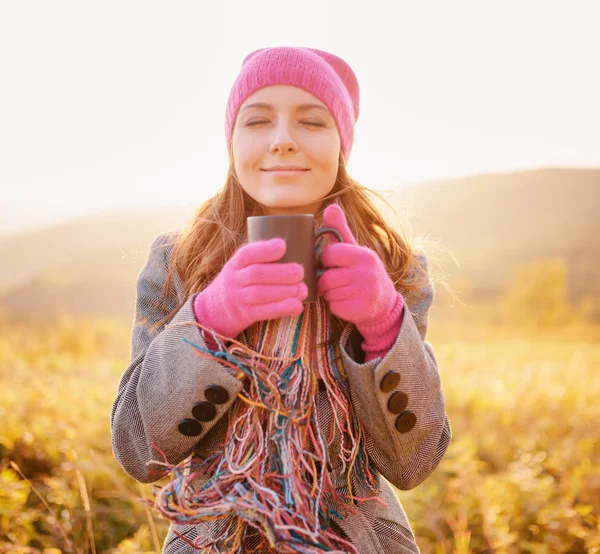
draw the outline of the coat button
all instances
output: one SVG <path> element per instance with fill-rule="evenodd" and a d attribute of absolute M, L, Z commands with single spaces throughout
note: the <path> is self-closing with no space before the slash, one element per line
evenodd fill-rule
<path fill-rule="evenodd" d="M 318 379 L 318 387 L 319 391 L 326 391 L 327 389 L 325 384 L 323 380 L 324 379 Z"/>
<path fill-rule="evenodd" d="M 400 381 L 400 374 L 395 371 L 390 371 L 385 374 L 380 383 L 380 387 L 381 391 L 385 392 L 389 392 L 393 390 L 397 386 Z"/>
<path fill-rule="evenodd" d="M 388 400 L 387 406 L 390 413 L 395 414 L 399 414 L 404 411 L 408 403 L 408 396 L 405 392 L 397 391 L 390 396 Z"/>
<path fill-rule="evenodd" d="M 198 436 L 202 430 L 202 426 L 199 422 L 194 419 L 184 419 L 179 423 L 178 428 L 180 433 L 186 436 Z"/>
<path fill-rule="evenodd" d="M 206 422 L 210 421 L 215 418 L 216 414 L 216 409 L 214 405 L 209 402 L 202 401 L 196 403 L 192 409 L 192 414 L 196 420 Z"/>
<path fill-rule="evenodd" d="M 397 417 L 395 424 L 396 429 L 401 433 L 405 433 L 411 430 L 414 426 L 416 422 L 416 415 L 412 412 L 406 411 L 401 414 Z"/>
<path fill-rule="evenodd" d="M 209 385 L 205 391 L 205 395 L 206 399 L 214 404 L 224 404 L 229 399 L 229 395 L 226 389 L 218 385 Z"/>

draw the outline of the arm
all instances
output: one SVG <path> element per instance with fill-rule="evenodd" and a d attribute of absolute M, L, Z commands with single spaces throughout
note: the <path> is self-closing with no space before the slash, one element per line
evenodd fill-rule
<path fill-rule="evenodd" d="M 367 450 L 370 458 L 380 473 L 398 489 L 407 490 L 414 488 L 428 477 L 440 462 L 451 441 L 451 429 L 446 410 L 437 363 L 431 344 L 425 342 L 429 311 L 434 298 L 434 287 L 431 281 L 419 290 L 406 292 L 403 319 L 398 335 L 390 350 L 383 358 L 375 358 L 361 364 L 355 360 L 353 352 L 357 352 L 356 345 L 360 343 L 360 336 L 353 325 L 349 324 L 344 331 L 340 341 L 343 362 L 348 376 L 354 406 L 367 434 Z M 421 264 L 427 268 L 425 255 L 421 253 Z M 391 411 L 388 403 L 392 397 Z"/>
<path fill-rule="evenodd" d="M 111 412 L 112 443 L 114 456 L 126 472 L 136 480 L 145 483 L 155 482 L 168 473 L 160 466 L 155 464 L 145 465 L 151 460 L 163 461 L 161 454 L 151 446 L 153 442 L 164 452 L 169 463 L 177 464 L 189 456 L 195 448 L 230 408 L 243 384 L 218 362 L 199 358 L 194 347 L 183 341 L 186 339 L 203 348 L 207 347 L 195 325 L 171 326 L 178 323 L 195 321 L 192 305 L 195 296 L 189 297 L 167 326 L 152 330 L 141 322 L 152 314 L 150 324 L 167 315 L 165 311 L 153 313 L 153 308 L 160 295 L 167 271 L 166 235 L 159 235 L 152 244 L 148 261 L 138 276 L 136 308 L 132 336 L 131 363 L 122 376 Z M 193 418 L 192 407 L 201 401 L 207 421 L 198 422 Z M 173 307 L 177 295 L 174 291 L 170 301 Z M 187 427 L 180 423 L 189 419 Z M 216 398 L 210 393 L 217 390 Z"/>

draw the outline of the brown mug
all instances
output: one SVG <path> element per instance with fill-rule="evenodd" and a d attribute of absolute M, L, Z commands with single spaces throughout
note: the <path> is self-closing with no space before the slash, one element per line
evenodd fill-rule
<path fill-rule="evenodd" d="M 308 289 L 308 295 L 303 303 L 313 302 L 317 300 L 317 280 L 325 270 L 317 267 L 316 252 L 316 241 L 326 234 L 333 234 L 339 242 L 343 242 L 342 235 L 334 228 L 322 228 L 315 231 L 315 222 L 313 214 L 290 214 L 292 215 L 252 216 L 247 218 L 248 242 L 253 242 L 278 238 L 283 238 L 286 242 L 286 251 L 284 255 L 277 263 L 288 263 L 293 262 L 301 264 L 304 268 L 304 282 Z"/>

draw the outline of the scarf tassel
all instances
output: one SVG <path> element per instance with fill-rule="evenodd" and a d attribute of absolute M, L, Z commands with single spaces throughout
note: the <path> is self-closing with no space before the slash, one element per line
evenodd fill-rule
<path fill-rule="evenodd" d="M 308 304 L 300 316 L 260 322 L 249 329 L 249 346 L 223 338 L 196 322 L 186 322 L 178 325 L 194 324 L 213 338 L 219 349 L 211 351 L 183 338 L 201 358 L 218 360 L 228 372 L 245 383 L 230 409 L 227 435 L 218 450 L 205 459 L 197 458 L 175 465 L 160 462 L 171 474 L 170 483 L 154 491 L 154 501 L 147 501 L 159 514 L 176 524 L 202 524 L 217 522 L 212 527 L 218 530 L 215 537 L 200 536 L 194 543 L 182 537 L 189 544 L 206 552 L 218 552 L 217 543 L 226 542 L 228 552 L 237 553 L 269 550 L 274 552 L 313 554 L 325 552 L 357 552 L 350 542 L 333 532 L 328 521 L 344 519 L 348 512 L 357 513 L 354 502 L 373 500 L 379 487 L 379 476 L 369 462 L 366 450 L 364 429 L 354 412 L 338 345 L 330 340 L 329 311 L 322 297 L 317 302 Z M 328 446 L 336 429 L 341 439 L 339 458 L 346 476 L 349 494 L 339 494 L 330 477 L 328 466 Z M 333 417 L 329 435 L 325 436 L 318 415 L 318 377 L 324 381 Z M 352 477 L 373 495 L 368 498 L 354 497 Z M 204 484 L 195 490 L 190 484 L 197 480 Z M 251 541 L 259 543 L 251 550 L 245 545 Z"/>

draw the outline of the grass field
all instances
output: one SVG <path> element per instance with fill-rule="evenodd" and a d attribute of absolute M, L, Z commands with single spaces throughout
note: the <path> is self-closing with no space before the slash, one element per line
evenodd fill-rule
<path fill-rule="evenodd" d="M 439 468 L 418 488 L 398 493 L 409 516 L 423 553 L 521 553 L 544 554 L 600 552 L 600 334 L 595 327 L 548 332 L 488 326 L 475 322 L 469 327 L 432 325 L 428 339 L 433 344 L 439 365 L 454 438 Z M 112 457 L 109 418 L 119 379 L 128 363 L 130 323 L 62 318 L 42 324 L 11 321 L 4 317 L 0 322 L 0 553 L 108 553 L 159 552 L 168 525 L 151 514 L 138 499 L 150 496 L 152 485 L 140 485 L 126 475 Z"/>

